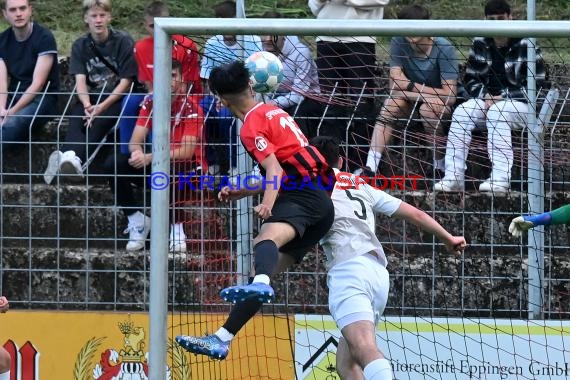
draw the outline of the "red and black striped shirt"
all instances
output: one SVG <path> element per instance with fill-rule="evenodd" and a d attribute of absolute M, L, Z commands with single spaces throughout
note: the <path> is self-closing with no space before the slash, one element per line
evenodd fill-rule
<path fill-rule="evenodd" d="M 334 173 L 318 150 L 309 144 L 307 139 L 291 116 L 286 112 L 276 106 L 260 103 L 245 114 L 244 123 L 240 132 L 240 136 L 243 146 L 254 159 L 260 163 L 271 154 L 275 154 L 287 177 L 284 183 L 289 184 L 299 184 L 303 182 L 319 180 L 325 189 L 334 186 Z"/>

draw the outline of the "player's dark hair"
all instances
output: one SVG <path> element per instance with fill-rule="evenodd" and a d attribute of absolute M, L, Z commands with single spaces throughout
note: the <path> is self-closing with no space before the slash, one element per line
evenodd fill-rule
<path fill-rule="evenodd" d="M 415 20 L 429 20 L 431 16 L 430 12 L 427 8 L 420 5 L 415 4 L 411 5 L 405 7 L 398 12 L 397 17 L 398 19 Z"/>
<path fill-rule="evenodd" d="M 484 10 L 485 16 L 496 15 L 500 15 L 505 14 L 510 15 L 511 13 L 511 7 L 507 1 L 503 0 L 491 0 L 486 3 Z"/>
<path fill-rule="evenodd" d="M 249 72 L 243 61 L 237 60 L 227 64 L 215 67 L 210 73 L 209 82 L 209 87 L 214 94 L 220 96 L 234 94 L 239 94 L 248 88 L 250 80 L 249 77 Z"/>
<path fill-rule="evenodd" d="M 236 17 L 236 11 L 237 7 L 235 2 L 230 0 L 226 1 L 224 1 L 217 4 L 213 7 L 214 12 L 214 16 L 217 18 L 232 18 Z"/>
<path fill-rule="evenodd" d="M 341 153 L 338 139 L 334 137 L 328 136 L 317 136 L 312 138 L 309 143 L 313 146 L 318 149 L 321 154 L 325 159 L 327 163 L 330 167 L 337 168 L 338 166 L 338 161 Z"/>

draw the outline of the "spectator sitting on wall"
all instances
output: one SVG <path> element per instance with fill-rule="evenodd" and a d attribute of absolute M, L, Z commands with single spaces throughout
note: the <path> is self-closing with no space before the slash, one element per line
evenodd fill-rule
<path fill-rule="evenodd" d="M 109 27 L 111 20 L 111 0 L 83 0 L 84 21 L 88 26 L 89 32 L 75 41 L 72 46 L 69 74 L 75 75 L 78 101 L 71 109 L 69 127 L 61 150 L 56 150 L 50 155 L 43 179 L 49 184 L 57 173 L 83 177 L 83 164 L 93 153 L 102 139 L 113 129 L 122 109 L 121 101 L 124 94 L 128 92 L 132 82 L 137 74 L 137 66 L 133 52 L 134 40 L 125 32 L 115 30 Z"/>
<path fill-rule="evenodd" d="M 114 173 L 116 167 L 116 176 L 110 176 L 109 181 L 111 189 L 116 195 L 118 204 L 122 209 L 128 220 L 128 226 L 124 233 L 129 233 L 129 241 L 126 247 L 127 251 L 137 251 L 144 248 L 146 239 L 150 230 L 150 218 L 143 213 L 142 206 L 142 200 L 136 198 L 131 184 L 135 183 L 143 187 L 146 181 L 146 175 L 150 174 L 150 165 L 152 161 L 152 153 L 146 153 L 145 142 L 152 130 L 152 97 L 148 97 L 143 104 L 132 135 L 129 146 L 130 156 L 117 153 L 116 163 L 113 155 L 109 155 L 104 165 L 107 172 Z M 197 168 L 207 169 L 203 154 L 203 144 L 202 137 L 204 120 L 197 95 L 187 95 L 187 84 L 183 78 L 182 64 L 174 59 L 173 63 L 171 85 L 172 91 L 171 114 L 171 127 L 170 156 L 174 178 L 181 174 L 195 173 Z M 170 251 L 177 252 L 186 252 L 186 235 L 184 231 L 184 204 L 192 188 L 172 180 L 171 189 L 173 202 L 171 206 L 173 210 L 171 214 L 173 218 L 170 230 Z"/>
<path fill-rule="evenodd" d="M 474 38 L 467 64 L 465 79 L 465 87 L 471 98 L 461 105 L 454 111 L 448 136 L 445 159 L 445 174 L 444 179 L 434 185 L 434 191 L 462 191 L 464 187 L 464 176 L 467 156 L 473 130 L 479 122 L 484 122 L 487 129 L 487 148 L 492 167 L 490 177 L 479 185 L 480 192 L 506 193 L 510 188 L 511 171 L 513 164 L 513 153 L 511 133 L 512 128 L 522 129 L 526 126 L 528 110 L 526 89 L 527 83 L 527 51 L 532 41 L 528 39 L 501 37 Z M 485 4 L 485 20 L 512 20 L 511 7 L 505 0 L 490 0 Z M 545 68 L 544 61 L 538 46 L 533 46 L 536 50 L 536 70 L 534 74 L 537 82 L 537 87 L 541 87 L 545 79 Z"/>
<path fill-rule="evenodd" d="M 390 141 L 395 122 L 399 118 L 410 115 L 418 104 L 420 117 L 435 145 L 434 168 L 440 171 L 444 171 L 444 152 L 442 120 L 450 117 L 457 96 L 462 86 L 458 86 L 459 68 L 456 49 L 447 39 L 440 37 L 419 37 L 394 37 L 391 42 L 390 49 L 390 96 L 385 100 L 379 119 L 374 128 L 366 163 L 366 167 L 373 172 L 377 170 L 383 153 Z M 398 19 L 407 19 L 411 20 L 420 19 L 426 20 L 431 17 L 428 9 L 419 5 L 412 5 L 402 9 L 398 14 Z"/>
<path fill-rule="evenodd" d="M 29 0 L 5 0 L 1 2 L 4 17 L 10 26 L 0 34 L 0 131 L 1 143 L 14 143 L 23 142 L 30 139 L 30 131 L 44 124 L 57 114 L 57 93 L 59 89 L 59 74 L 57 58 L 57 46 L 52 32 L 41 25 L 32 21 L 32 7 Z"/>
<path fill-rule="evenodd" d="M 154 1 L 145 8 L 143 24 L 145 29 L 149 35 L 140 40 L 135 43 L 134 53 L 138 66 L 138 81 L 144 83 L 148 93 L 153 93 L 154 49 L 154 17 L 170 17 L 169 10 L 166 4 L 161 1 Z M 203 93 L 202 84 L 199 75 L 200 68 L 199 64 L 200 60 L 198 50 L 195 43 L 189 38 L 182 35 L 172 35 L 172 59 L 181 62 L 183 69 L 183 79 L 191 85 L 190 93 L 200 95 Z M 144 98 L 144 94 L 137 94 L 133 93 L 123 97 L 123 104 L 124 112 L 119 122 L 119 126 L 121 149 L 121 153 L 129 155 L 128 146 L 136 121 L 140 106 Z"/>

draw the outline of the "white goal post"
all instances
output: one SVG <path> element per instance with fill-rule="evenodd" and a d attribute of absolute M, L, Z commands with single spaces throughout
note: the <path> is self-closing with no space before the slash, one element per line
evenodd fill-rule
<path fill-rule="evenodd" d="M 168 173 L 170 169 L 169 145 L 170 141 L 170 115 L 171 47 L 170 38 L 171 34 L 206 35 L 224 34 L 243 35 L 299 35 L 312 36 L 323 35 L 346 36 L 389 36 L 406 35 L 457 37 L 488 36 L 528 37 L 536 38 L 547 37 L 570 37 L 570 21 L 510 21 L 506 22 L 473 20 L 394 20 L 360 21 L 340 20 L 336 23 L 329 20 L 297 19 L 220 19 L 198 18 L 155 18 L 154 23 L 154 91 L 153 140 L 152 149 L 153 155 L 152 172 Z M 149 379 L 166 379 L 167 331 L 168 263 L 168 215 L 169 195 L 168 191 L 152 189 L 151 195 L 152 229 L 150 272 L 150 355 L 149 360 L 150 368 Z M 536 106 L 533 93 L 528 93 L 531 100 L 530 108 L 533 117 L 529 119 L 529 140 L 539 138 L 536 134 Z M 539 240 L 540 229 L 529 234 L 529 247 L 535 245 Z M 541 261 L 535 251 L 529 249 L 529 261 L 536 262 Z M 537 273 L 529 273 L 530 281 L 541 275 L 538 268 Z M 534 167 L 529 164 L 529 170 L 540 170 L 536 163 Z M 528 297 L 543 297 L 540 293 Z M 533 174 L 531 178 L 543 178 Z M 534 69 L 529 62 L 529 71 Z M 531 74 L 529 81 L 534 80 Z M 531 90 L 536 87 L 529 85 Z M 535 208 L 534 212 L 542 211 Z M 544 268 L 543 264 L 536 267 Z M 540 305 L 540 301 L 533 304 Z"/>

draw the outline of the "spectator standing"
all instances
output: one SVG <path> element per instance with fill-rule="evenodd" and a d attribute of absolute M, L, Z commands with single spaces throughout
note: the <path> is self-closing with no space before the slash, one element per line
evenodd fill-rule
<path fill-rule="evenodd" d="M 464 187 L 464 173 L 466 169 L 466 161 L 473 130 L 478 123 L 485 123 L 487 130 L 487 148 L 492 167 L 490 177 L 478 186 L 480 192 L 506 193 L 510 188 L 511 171 L 513 164 L 513 154 L 511 130 L 526 127 L 528 109 L 526 89 L 527 67 L 527 50 L 532 41 L 524 38 L 487 37 L 474 39 L 468 60 L 465 78 L 465 87 L 471 98 L 454 110 L 448 136 L 445 159 L 445 177 L 434 185 L 434 191 L 462 191 Z M 505 0 L 491 0 L 486 3 L 484 11 L 486 20 L 512 20 L 511 7 Z M 541 87 L 545 79 L 545 70 L 544 61 L 538 46 L 534 46 L 536 50 L 536 76 L 537 87 Z"/>
<path fill-rule="evenodd" d="M 240 36 L 240 40 L 236 35 L 214 35 L 205 42 L 201 64 L 200 76 L 204 82 L 207 95 L 203 99 L 201 103 L 206 119 L 206 139 L 210 145 L 207 153 L 211 174 L 228 173 L 233 179 L 237 174 L 237 126 L 230 110 L 219 103 L 209 92 L 207 81 L 213 68 L 229 63 L 237 59 L 244 59 L 255 52 L 262 51 L 262 44 L 259 36 L 248 35 Z M 236 18 L 236 5 L 235 1 L 227 0 L 214 5 L 214 14 L 216 18 Z"/>
<path fill-rule="evenodd" d="M 122 110 L 121 100 L 128 91 L 137 73 L 137 65 L 133 54 L 134 42 L 129 34 L 109 27 L 111 20 L 111 0 L 83 0 L 84 20 L 89 29 L 87 34 L 79 38 L 73 43 L 69 71 L 75 77 L 78 101 L 71 109 L 69 126 L 62 149 L 55 151 L 50 155 L 44 178 L 46 183 L 50 183 L 59 170 L 63 174 L 83 176 L 83 163 L 89 158 L 105 135 L 112 131 Z"/>
<path fill-rule="evenodd" d="M 322 91 L 328 94 L 336 88 L 335 94 L 357 97 L 363 92 L 368 101 L 372 101 L 374 97 L 376 57 L 375 51 L 376 39 L 371 36 L 356 36 L 352 37 L 342 36 L 317 36 L 317 58 L 316 62 L 319 72 L 319 78 Z M 383 20 L 384 6 L 388 4 L 390 0 L 309 0 L 308 5 L 315 17 L 320 20 L 328 19 L 339 20 L 345 19 L 356 20 Z"/>
<path fill-rule="evenodd" d="M 51 31 L 39 24 L 32 21 L 32 6 L 28 0 L 2 0 L 1 4 L 4 17 L 10 26 L 0 34 L 0 134 L 2 143 L 13 143 L 22 142 L 30 138 L 30 131 L 44 124 L 55 116 L 58 107 L 57 100 L 57 93 L 59 89 L 59 74 L 56 42 Z"/>
<path fill-rule="evenodd" d="M 271 93 L 264 97 L 269 103 L 281 108 L 293 117 L 305 135 L 309 138 L 317 133 L 317 129 L 324 110 L 323 104 L 316 100 L 320 95 L 317 68 L 310 49 L 296 36 L 262 35 L 261 39 L 263 49 L 278 56 L 283 65 L 283 80 L 275 92 Z M 282 13 L 270 11 L 263 14 L 262 18 L 283 18 Z"/>
<path fill-rule="evenodd" d="M 317 36 L 317 55 L 316 63 L 318 67 L 320 90 L 328 102 L 324 118 L 330 123 L 336 123 L 336 128 L 326 128 L 321 134 L 334 136 L 351 146 L 347 153 L 349 158 L 346 163 L 353 168 L 360 167 L 365 159 L 362 147 L 368 145 L 373 126 L 378 114 L 378 107 L 374 99 L 377 91 L 376 74 L 377 63 L 376 52 L 376 38 L 372 36 Z M 373 20 L 382 22 L 385 7 L 390 0 L 308 0 L 309 8 L 318 20 L 329 20 L 334 23 L 344 20 Z"/>
<path fill-rule="evenodd" d="M 410 115 L 415 110 L 415 104 L 419 105 L 419 115 L 428 133 L 432 137 L 435 148 L 434 161 L 434 168 L 444 172 L 444 136 L 442 124 L 442 120 L 449 118 L 461 87 L 458 83 L 459 75 L 459 67 L 456 49 L 447 39 L 440 37 L 394 37 L 391 42 L 390 49 L 390 96 L 385 100 L 379 119 L 374 128 L 366 163 L 366 167 L 372 171 L 376 172 L 383 154 L 391 139 L 395 122 L 399 118 Z M 428 9 L 419 5 L 412 5 L 404 8 L 398 13 L 398 19 L 421 20 L 426 20 L 430 18 L 430 13 Z"/>

